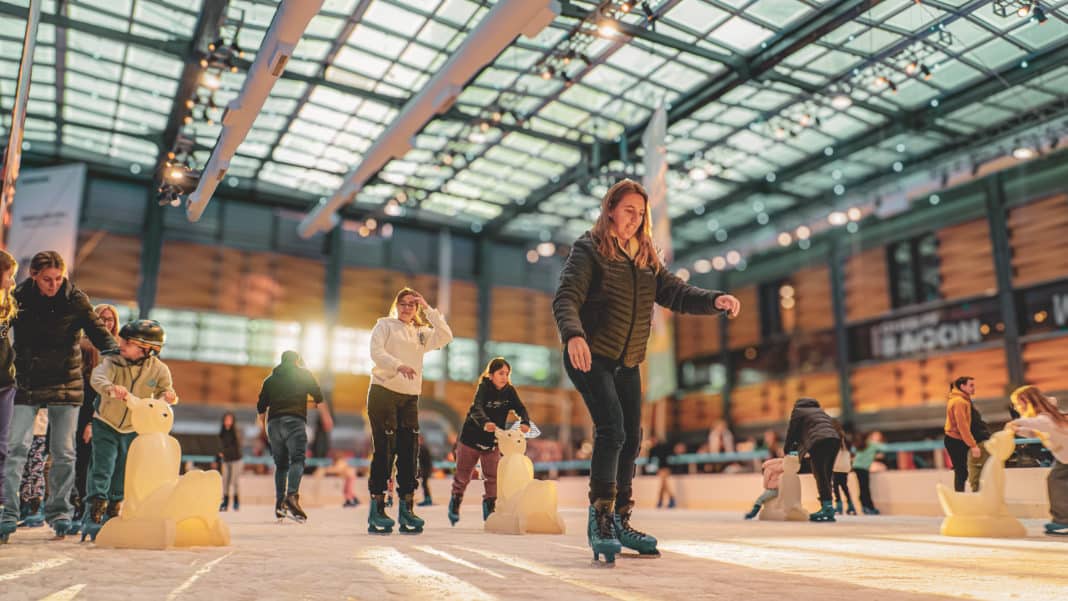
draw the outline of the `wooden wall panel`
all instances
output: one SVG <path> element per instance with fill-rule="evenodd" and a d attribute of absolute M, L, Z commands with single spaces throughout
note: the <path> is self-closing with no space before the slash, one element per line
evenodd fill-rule
<path fill-rule="evenodd" d="M 84 291 L 94 303 L 106 300 L 135 303 L 140 279 L 140 272 L 142 241 L 138 238 L 131 236 L 123 236 L 100 231 L 83 230 L 79 232 L 76 257 L 63 257 L 73 265 L 72 279 L 80 289 Z"/>
<path fill-rule="evenodd" d="M 370 384 L 370 376 L 364 375 L 337 373 L 334 377 L 334 391 L 332 401 L 336 410 L 348 412 L 357 412 L 362 413 L 366 411 L 366 403 L 367 395 Z"/>
<path fill-rule="evenodd" d="M 996 293 L 997 286 L 989 227 L 986 219 L 982 218 L 941 229 L 937 233 L 941 280 L 941 291 L 943 298 L 949 299 Z"/>
<path fill-rule="evenodd" d="M 801 269 L 791 276 L 795 293 L 797 329 L 801 331 L 819 331 L 833 328 L 834 320 L 830 282 L 830 271 L 827 266 Z"/>
<path fill-rule="evenodd" d="M 788 419 L 796 400 L 804 397 L 817 399 L 821 406 L 833 415 L 840 409 L 840 397 L 836 372 L 817 372 L 796 375 L 737 388 L 732 392 L 731 403 L 731 413 L 733 421 L 738 424 Z"/>
<path fill-rule="evenodd" d="M 177 241 L 165 241 L 162 250 L 158 283 L 156 306 L 171 308 L 217 310 L 217 302 L 220 297 L 218 284 L 221 274 L 218 268 L 218 247 L 209 246 Z"/>
<path fill-rule="evenodd" d="M 491 312 L 490 337 L 493 341 L 522 343 L 553 347 L 560 346 L 559 336 L 551 308 L 552 294 L 523 288 L 501 287 L 493 287 L 491 294 Z"/>
<path fill-rule="evenodd" d="M 1060 194 L 1012 209 L 1007 217 L 1014 275 L 1013 286 L 1023 286 L 1060 278 L 1068 277 L 1068 230 L 1068 194 Z"/>
<path fill-rule="evenodd" d="M 341 326 L 362 329 L 371 329 L 379 318 L 387 314 L 394 295 L 402 286 L 400 274 L 386 270 L 376 269 L 345 267 L 342 272 L 342 276 L 339 309 L 339 322 Z"/>
<path fill-rule="evenodd" d="M 684 314 L 675 314 L 675 332 L 677 361 L 683 361 L 702 356 L 714 355 L 720 352 L 720 328 L 721 318 L 717 316 L 713 317 L 708 316 Z"/>
<path fill-rule="evenodd" d="M 850 256 L 846 262 L 845 270 L 846 315 L 848 321 L 857 321 L 880 315 L 889 311 L 891 307 L 885 247 L 878 247 Z"/>
<path fill-rule="evenodd" d="M 708 429 L 718 420 L 723 418 L 723 404 L 722 395 L 702 392 L 695 392 L 687 395 L 679 400 L 676 408 L 677 418 L 672 427 L 673 431 L 690 431 Z"/>
<path fill-rule="evenodd" d="M 851 375 L 853 401 L 856 412 L 872 412 L 890 408 L 944 403 L 950 382 L 957 377 L 964 375 L 977 378 L 978 398 L 1005 396 L 1008 378 L 1003 349 L 994 348 L 966 352 L 940 355 L 924 359 L 895 361 L 855 368 Z"/>
<path fill-rule="evenodd" d="M 1027 343 L 1023 345 L 1023 355 L 1026 383 L 1035 385 L 1045 393 L 1060 392 L 1068 390 L 1068 379 L 1064 378 L 1068 371 L 1068 336 L 1060 337 Z M 1062 412 L 1068 404 L 1063 398 L 1059 403 Z"/>
<path fill-rule="evenodd" d="M 281 294 L 274 305 L 273 318 L 277 320 L 318 323 L 324 323 L 325 266 L 321 261 L 305 259 L 286 255 L 277 255 L 274 267 L 275 278 L 281 288 Z"/>
<path fill-rule="evenodd" d="M 760 324 L 759 307 L 757 287 L 753 285 L 730 291 L 734 296 L 739 299 L 742 309 L 738 316 L 730 321 L 728 327 L 728 332 L 730 347 L 734 349 L 760 343 Z"/>

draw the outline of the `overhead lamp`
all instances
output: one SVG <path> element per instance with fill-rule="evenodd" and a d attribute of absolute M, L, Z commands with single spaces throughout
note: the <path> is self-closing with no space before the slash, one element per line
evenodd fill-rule
<path fill-rule="evenodd" d="M 805 113 L 800 117 L 799 122 L 802 127 L 808 127 L 812 122 L 812 117 L 809 113 Z"/>
<path fill-rule="evenodd" d="M 785 247 L 790 245 L 792 241 L 792 235 L 787 232 L 781 232 L 778 236 L 777 240 L 778 240 L 779 245 Z"/>
<path fill-rule="evenodd" d="M 832 107 L 838 110 L 845 110 L 853 104 L 852 98 L 847 94 L 843 93 L 839 93 L 832 98 L 831 103 Z"/>
<path fill-rule="evenodd" d="M 1033 20 L 1040 24 L 1043 24 L 1047 22 L 1048 18 L 1046 13 L 1042 7 L 1036 4 L 1036 5 L 1033 11 Z"/>
<path fill-rule="evenodd" d="M 795 233 L 796 237 L 800 240 L 804 240 L 809 238 L 811 234 L 811 230 L 805 225 L 801 225 L 796 229 Z"/>
<path fill-rule="evenodd" d="M 607 19 L 600 22 L 598 29 L 601 35 L 610 38 L 615 37 L 615 35 L 619 33 L 618 29 L 614 21 L 608 20 Z"/>
<path fill-rule="evenodd" d="M 689 173 L 690 178 L 696 181 L 702 181 L 708 178 L 708 173 L 700 167 L 696 166 L 690 170 Z"/>
<path fill-rule="evenodd" d="M 834 226 L 838 226 L 845 225 L 849 220 L 848 216 L 844 212 L 840 211 L 833 211 L 828 216 L 828 222 Z"/>
<path fill-rule="evenodd" d="M 576 54 L 574 49 L 569 49 L 564 55 L 562 59 L 563 65 L 569 65 L 573 58 L 575 58 Z"/>
<path fill-rule="evenodd" d="M 726 268 L 727 263 L 723 256 L 717 256 L 712 259 L 712 267 L 718 271 L 721 271 Z"/>
<path fill-rule="evenodd" d="M 848 208 L 847 214 L 848 218 L 852 221 L 859 221 L 862 216 L 862 212 L 859 208 L 855 207 Z"/>
<path fill-rule="evenodd" d="M 893 93 L 897 93 L 898 89 L 895 83 L 891 80 L 887 79 L 887 84 L 890 89 Z"/>
<path fill-rule="evenodd" d="M 216 74 L 205 72 L 201 79 L 201 85 L 211 90 L 218 90 L 221 86 L 221 80 Z"/>
<path fill-rule="evenodd" d="M 879 88 L 888 84 L 889 82 L 888 78 L 883 75 L 878 75 L 874 81 L 874 87 Z"/>
<path fill-rule="evenodd" d="M 929 80 L 932 76 L 932 71 L 924 64 L 920 64 L 920 71 L 922 75 L 924 80 Z"/>
<path fill-rule="evenodd" d="M 627 13 L 631 11 L 638 2 L 635 0 L 625 0 L 620 7 L 621 12 Z"/>
<path fill-rule="evenodd" d="M 529 250 L 526 254 L 526 258 L 528 262 L 532 264 L 536 263 L 539 259 L 539 253 L 535 250 Z"/>
<path fill-rule="evenodd" d="M 690 272 L 686 268 L 681 268 L 676 271 L 676 276 L 685 282 L 688 282 L 691 276 Z"/>
<path fill-rule="evenodd" d="M 1012 152 L 1013 157 L 1019 160 L 1028 160 L 1034 158 L 1037 154 L 1035 150 L 1028 146 L 1017 146 Z"/>
<path fill-rule="evenodd" d="M 694 271 L 700 274 L 704 274 L 710 272 L 712 267 L 712 263 L 706 259 L 698 259 L 694 264 Z"/>
<path fill-rule="evenodd" d="M 1021 18 L 1025 18 L 1031 15 L 1034 8 L 1034 3 L 1025 3 L 1019 7 L 1017 11 L 1017 15 Z"/>
<path fill-rule="evenodd" d="M 782 140 L 786 137 L 786 133 L 787 133 L 785 129 L 781 127 L 777 127 L 774 132 L 774 135 L 777 140 Z"/>
<path fill-rule="evenodd" d="M 170 181 L 175 182 L 181 182 L 184 178 L 184 171 L 179 167 L 171 167 L 167 172 L 167 177 Z"/>
<path fill-rule="evenodd" d="M 546 65 L 543 70 L 541 74 L 542 79 L 547 80 L 551 79 L 555 74 L 555 69 L 550 65 Z"/>
<path fill-rule="evenodd" d="M 919 67 L 918 63 L 913 59 L 905 68 L 906 74 L 910 75 L 914 75 L 917 71 Z"/>
<path fill-rule="evenodd" d="M 727 253 L 726 258 L 727 263 L 733 266 L 738 264 L 741 260 L 741 256 L 739 252 L 735 250 L 732 250 Z"/>
<path fill-rule="evenodd" d="M 552 255 L 556 252 L 556 247 L 554 243 L 550 241 L 546 241 L 538 244 L 536 249 L 538 254 L 543 257 L 548 257 Z"/>

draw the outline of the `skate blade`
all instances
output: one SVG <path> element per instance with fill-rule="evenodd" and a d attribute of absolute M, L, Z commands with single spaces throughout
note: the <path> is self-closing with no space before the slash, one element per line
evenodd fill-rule
<path fill-rule="evenodd" d="M 368 527 L 368 533 L 374 535 L 388 535 L 392 533 L 392 528 L 382 529 L 377 529 L 373 527 Z"/>
<path fill-rule="evenodd" d="M 597 569 L 608 569 L 615 568 L 615 561 L 606 561 L 602 562 L 595 559 L 591 561 L 591 567 Z"/>
<path fill-rule="evenodd" d="M 620 558 L 637 559 L 656 559 L 661 557 L 661 553 L 658 551 L 654 553 L 621 552 L 616 556 Z"/>
<path fill-rule="evenodd" d="M 415 535 L 423 533 L 423 528 L 411 528 L 401 527 L 398 531 L 402 534 Z"/>

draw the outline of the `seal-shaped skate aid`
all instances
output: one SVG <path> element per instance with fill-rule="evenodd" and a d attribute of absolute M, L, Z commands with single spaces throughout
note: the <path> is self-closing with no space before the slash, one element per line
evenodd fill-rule
<path fill-rule="evenodd" d="M 495 511 L 488 516 L 485 522 L 485 531 L 490 532 L 508 534 L 541 533 L 548 534 L 562 534 L 566 531 L 564 523 L 557 511 L 557 482 L 534 480 L 533 475 L 533 463 L 525 456 L 526 438 L 519 429 L 507 430 L 497 429 L 494 434 L 503 457 L 498 464 L 497 495 Z"/>
<path fill-rule="evenodd" d="M 983 443 L 990 455 L 981 471 L 979 492 L 975 493 L 956 492 L 940 483 L 936 485 L 939 499 L 946 516 L 940 529 L 942 535 L 965 537 L 994 537 L 1013 538 L 1026 536 L 1026 530 L 1020 521 L 1009 513 L 1005 501 L 1005 462 L 1015 449 L 1014 434 L 1007 429 L 993 434 L 990 439 Z"/>
<path fill-rule="evenodd" d="M 759 515 L 759 520 L 786 521 L 805 521 L 809 520 L 809 514 L 801 504 L 801 486 L 798 474 L 800 467 L 799 458 L 795 455 L 788 455 L 782 459 L 783 472 L 779 484 L 779 495 L 765 503 L 763 509 Z"/>
<path fill-rule="evenodd" d="M 174 417 L 171 408 L 166 402 L 155 399 L 141 399 L 128 395 L 125 402 L 132 414 L 132 423 L 138 435 L 129 447 L 125 477 L 125 500 L 120 515 L 107 521 L 96 536 L 96 545 L 104 547 L 154 549 L 194 546 L 226 546 L 230 544 L 229 528 L 219 517 L 222 492 L 222 479 L 218 471 L 193 470 L 179 477 L 181 451 L 178 441 L 169 435 Z"/>

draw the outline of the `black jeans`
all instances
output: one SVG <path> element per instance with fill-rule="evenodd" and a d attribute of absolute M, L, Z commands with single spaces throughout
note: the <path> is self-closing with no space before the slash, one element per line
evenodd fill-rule
<path fill-rule="evenodd" d="M 373 495 L 385 494 L 395 461 L 397 471 L 396 490 L 400 497 L 413 493 L 417 485 L 416 476 L 418 453 L 418 436 L 419 432 L 417 396 L 401 394 L 378 385 L 371 385 L 368 395 L 367 408 L 371 429 L 373 449 L 369 482 L 369 492 Z"/>
<path fill-rule="evenodd" d="M 832 483 L 833 467 L 842 441 L 838 438 L 827 438 L 815 441 L 808 450 L 811 458 L 812 471 L 816 481 L 820 503 L 828 503 L 832 501 Z"/>
<path fill-rule="evenodd" d="M 590 372 L 582 372 L 572 366 L 566 348 L 564 354 L 565 369 L 587 406 L 593 422 L 595 434 L 590 473 L 590 502 L 609 494 L 615 484 L 617 506 L 630 505 L 635 465 L 641 441 L 641 379 L 639 367 L 624 367 L 617 361 L 593 355 Z"/>
<path fill-rule="evenodd" d="M 843 494 L 848 505 L 852 505 L 853 501 L 848 486 L 848 472 L 843 473 L 839 472 L 833 472 L 834 497 L 836 502 L 841 502 Z"/>
<path fill-rule="evenodd" d="M 958 492 L 963 492 L 965 489 L 965 484 L 968 480 L 968 458 L 970 449 L 962 440 L 946 435 L 944 438 L 944 445 L 950 456 L 954 473 L 954 489 Z"/>

